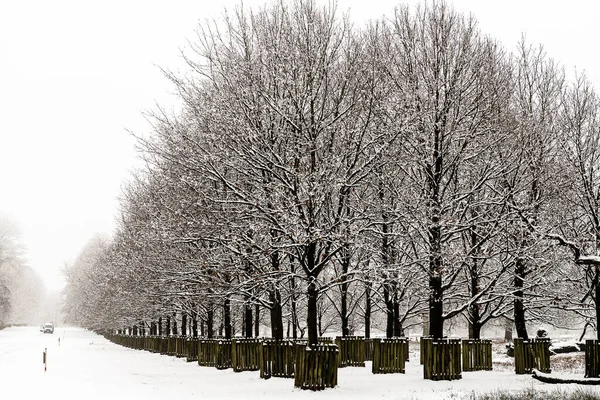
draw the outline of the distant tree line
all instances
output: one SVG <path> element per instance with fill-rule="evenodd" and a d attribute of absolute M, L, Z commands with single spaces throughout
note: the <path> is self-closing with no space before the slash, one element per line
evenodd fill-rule
<path fill-rule="evenodd" d="M 46 293 L 42 280 L 32 268 L 28 266 L 24 256 L 24 249 L 18 228 L 12 221 L 0 215 L 0 329 L 9 324 L 17 324 L 21 325 L 30 324 L 38 325 L 40 318 L 42 303 Z"/>
<path fill-rule="evenodd" d="M 430 335 L 441 338 L 447 321 L 460 320 L 469 325 L 469 336 L 479 339 L 482 327 L 499 317 L 514 322 L 518 336 L 528 338 L 527 321 L 545 321 L 564 326 L 580 321 L 597 330 L 600 313 L 599 257 L 595 256 L 600 244 L 600 128 L 598 96 L 583 73 L 568 79 L 563 68 L 540 48 L 521 41 L 513 52 L 505 49 L 498 41 L 480 32 L 475 19 L 459 13 L 443 2 L 396 8 L 394 14 L 357 28 L 348 16 L 312 0 L 279 1 L 258 10 L 234 9 L 221 19 L 201 24 L 184 58 L 193 73 L 182 76 L 167 72 L 183 105 L 175 115 L 159 109 L 153 116 L 154 130 L 138 139 L 145 166 L 125 188 L 120 223 L 110 240 L 95 239 L 67 272 L 65 312 L 71 322 L 98 329 L 138 328 L 152 332 L 214 336 L 259 335 L 258 326 L 270 327 L 272 338 L 306 336 L 312 345 L 330 327 L 346 335 L 360 332 L 369 338 L 374 316 L 383 316 L 386 336 L 399 336 L 415 325 L 426 324 Z"/>

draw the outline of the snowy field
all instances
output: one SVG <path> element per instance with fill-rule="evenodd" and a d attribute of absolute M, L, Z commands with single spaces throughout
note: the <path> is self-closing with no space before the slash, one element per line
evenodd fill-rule
<path fill-rule="evenodd" d="M 529 376 L 516 376 L 509 365 L 491 372 L 475 372 L 463 373 L 463 380 L 448 382 L 435 382 L 422 380 L 422 369 L 415 354 L 411 354 L 411 361 L 407 363 L 407 374 L 371 375 L 369 361 L 366 368 L 345 368 L 339 370 L 338 388 L 315 393 L 294 389 L 292 379 L 273 378 L 266 381 L 260 379 L 258 372 L 234 373 L 231 369 L 222 371 L 188 362 L 183 359 L 120 347 L 91 332 L 82 329 L 57 327 L 54 334 L 41 334 L 36 327 L 31 328 L 10 328 L 0 331 L 0 389 L 2 394 L 17 399 L 129 399 L 163 400 L 168 399 L 318 399 L 322 398 L 351 400 L 356 399 L 461 399 L 472 394 L 499 390 L 520 391 L 527 388 L 543 391 L 554 390 L 555 386 L 540 383 Z M 42 361 L 44 348 L 48 348 L 48 363 L 46 373 Z M 561 385 L 562 390 L 573 389 L 579 385 Z"/>

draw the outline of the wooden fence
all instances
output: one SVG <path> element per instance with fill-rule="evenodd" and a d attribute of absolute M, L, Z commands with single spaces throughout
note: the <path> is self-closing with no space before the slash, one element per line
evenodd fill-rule
<path fill-rule="evenodd" d="M 175 356 L 176 352 L 176 337 L 171 336 L 167 338 L 167 355 L 171 356 Z"/>
<path fill-rule="evenodd" d="M 466 340 L 462 340 L 462 370 L 466 372 L 485 370 L 492 370 L 492 344 L 491 340 L 464 339 Z"/>
<path fill-rule="evenodd" d="M 215 367 L 216 365 L 216 357 L 218 346 L 218 341 L 214 339 L 199 339 L 198 342 L 197 353 L 197 357 L 198 365 L 202 366 Z"/>
<path fill-rule="evenodd" d="M 148 336 L 148 351 L 152 353 L 158 353 L 160 350 L 159 344 L 160 342 L 160 337 L 156 336 Z"/>
<path fill-rule="evenodd" d="M 372 373 L 375 374 L 400 373 L 405 373 L 405 362 L 407 359 L 408 342 L 406 338 L 390 338 L 388 339 L 373 339 L 373 354 Z"/>
<path fill-rule="evenodd" d="M 431 337 L 420 337 L 419 343 L 420 345 L 420 365 L 423 365 L 424 363 L 424 351 L 425 347 L 424 340 L 429 338 Z"/>
<path fill-rule="evenodd" d="M 546 338 L 539 338 L 526 340 L 518 338 L 519 339 L 514 339 L 514 351 L 515 373 L 518 374 L 530 374 L 534 368 L 542 372 L 549 373 L 551 372 L 550 365 L 550 352 L 549 348 L 550 344 L 550 340 Z"/>
<path fill-rule="evenodd" d="M 265 339 L 260 347 L 260 378 L 264 379 L 268 379 L 272 377 L 293 378 L 295 369 L 295 342 L 292 340 L 283 340 Z"/>
<path fill-rule="evenodd" d="M 600 377 L 600 343 L 596 340 L 586 340 L 585 351 L 585 378 L 596 378 Z"/>
<path fill-rule="evenodd" d="M 189 362 L 193 362 L 198 360 L 198 339 L 196 338 L 191 338 L 186 341 L 187 350 L 187 354 L 186 361 Z"/>
<path fill-rule="evenodd" d="M 245 338 L 243 339 L 233 339 L 231 342 L 231 349 L 232 353 L 231 357 L 232 367 L 235 372 L 250 371 L 256 371 L 260 369 L 260 345 L 261 343 L 259 339 L 249 338 Z"/>
<path fill-rule="evenodd" d="M 188 347 L 186 342 L 187 338 L 183 336 L 179 336 L 175 338 L 175 355 L 176 357 L 181 358 L 187 357 L 187 349 Z"/>
<path fill-rule="evenodd" d="M 152 336 L 147 336 L 145 337 L 144 338 L 144 350 L 151 352 L 152 352 L 154 347 L 154 343 L 156 338 Z"/>
<path fill-rule="evenodd" d="M 160 337 L 160 349 L 159 351 L 161 355 L 166 355 L 168 354 L 168 350 L 169 338 L 167 337 Z"/>
<path fill-rule="evenodd" d="M 341 368 L 350 366 L 355 367 L 365 367 L 365 351 L 364 338 L 359 336 L 354 336 L 340 337 L 336 337 L 336 341 L 339 351 L 339 367 Z"/>
<path fill-rule="evenodd" d="M 232 343 L 231 339 L 217 339 L 217 347 L 215 363 L 215 367 L 218 369 L 227 369 L 232 367 Z"/>
<path fill-rule="evenodd" d="M 233 352 L 231 340 L 221 339 L 189 339 L 185 337 L 139 336 L 112 334 L 106 334 L 105 337 L 112 342 L 129 348 L 149 351 L 184 358 L 188 361 L 197 361 L 199 365 L 215 367 L 218 369 L 223 369 L 232 368 L 232 360 Z M 260 368 L 259 363 L 259 348 L 260 344 L 258 339 L 250 339 L 256 347 L 256 351 L 248 350 L 239 345 L 236 350 L 237 371 L 248 370 L 257 370 Z M 241 339 L 237 341 L 242 341 L 247 339 Z"/>
<path fill-rule="evenodd" d="M 337 386 L 338 360 L 339 351 L 337 345 L 325 344 L 321 344 L 307 348 L 304 344 L 295 344 L 296 361 L 294 383 L 296 387 L 316 391 Z"/>
<path fill-rule="evenodd" d="M 462 378 L 461 369 L 461 343 L 460 339 L 438 339 L 424 338 L 422 341 L 422 347 L 421 349 L 424 369 L 424 379 L 433 380 L 454 380 Z"/>
<path fill-rule="evenodd" d="M 373 339 L 368 338 L 370 339 L 364 339 L 365 355 L 365 361 L 372 361 L 373 359 L 373 347 L 374 349 Z"/>
<path fill-rule="evenodd" d="M 230 339 L 198 339 L 198 365 L 205 366 L 214 367 L 218 369 L 227 369 L 232 367 L 232 347 Z"/>
<path fill-rule="evenodd" d="M 162 337 L 156 336 L 153 339 L 153 345 L 151 351 L 151 352 L 156 353 L 160 353 L 161 349 Z"/>

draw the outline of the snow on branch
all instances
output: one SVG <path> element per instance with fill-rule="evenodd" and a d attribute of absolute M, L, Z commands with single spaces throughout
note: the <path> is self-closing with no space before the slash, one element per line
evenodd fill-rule
<path fill-rule="evenodd" d="M 591 265 L 595 265 L 600 266 L 600 256 L 592 256 L 594 255 L 582 256 L 581 254 L 581 250 L 577 244 L 564 238 L 564 237 L 558 234 L 554 234 L 551 233 L 546 236 L 551 239 L 557 240 L 560 245 L 570 248 L 574 255 L 576 264 Z"/>

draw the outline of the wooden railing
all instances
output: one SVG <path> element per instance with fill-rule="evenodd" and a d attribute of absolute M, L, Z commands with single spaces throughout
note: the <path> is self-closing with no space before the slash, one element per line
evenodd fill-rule
<path fill-rule="evenodd" d="M 294 381 L 295 387 L 316 391 L 337 386 L 338 360 L 338 349 L 337 345 L 320 344 L 315 346 L 307 347 L 302 344 L 295 345 L 296 353 L 295 379 Z"/>
<path fill-rule="evenodd" d="M 600 377 L 600 343 L 596 340 L 586 340 L 585 349 L 585 378 L 596 378 Z"/>
<path fill-rule="evenodd" d="M 259 356 L 261 342 L 259 339 L 247 338 L 242 339 L 234 339 L 231 341 L 232 361 L 232 367 L 235 372 L 250 371 L 256 371 L 260 369 L 260 354 Z"/>
<path fill-rule="evenodd" d="M 439 339 L 423 338 L 422 343 L 422 354 L 424 375 L 424 379 L 435 380 L 454 380 L 462 378 L 461 369 L 461 343 L 460 339 Z"/>
<path fill-rule="evenodd" d="M 197 361 L 198 359 L 198 339 L 196 338 L 189 338 L 186 342 L 187 350 L 187 354 L 186 361 L 191 362 Z"/>
<path fill-rule="evenodd" d="M 268 379 L 272 377 L 293 378 L 295 369 L 295 342 L 292 340 L 282 340 L 266 339 L 262 342 L 260 354 L 260 378 L 264 379 Z"/>
<path fill-rule="evenodd" d="M 464 339 L 466 340 L 462 340 L 462 370 L 466 372 L 471 371 L 492 370 L 492 344 L 491 340 Z"/>
<path fill-rule="evenodd" d="M 400 373 L 405 373 L 405 361 L 407 360 L 408 346 L 408 342 L 406 338 L 388 338 L 384 339 L 373 339 L 373 354 L 372 373 L 375 374 Z"/>
<path fill-rule="evenodd" d="M 514 339 L 514 350 L 515 372 L 517 374 L 530 374 L 534 368 L 542 372 L 549 373 L 551 372 L 550 363 L 550 353 L 549 348 L 550 344 L 550 340 L 546 338 L 539 338 L 527 340 L 521 339 Z"/>
<path fill-rule="evenodd" d="M 337 336 L 335 342 L 339 349 L 339 366 L 340 368 L 352 366 L 353 367 L 365 367 L 365 351 L 364 338 L 359 336 L 353 336 L 341 337 Z"/>

